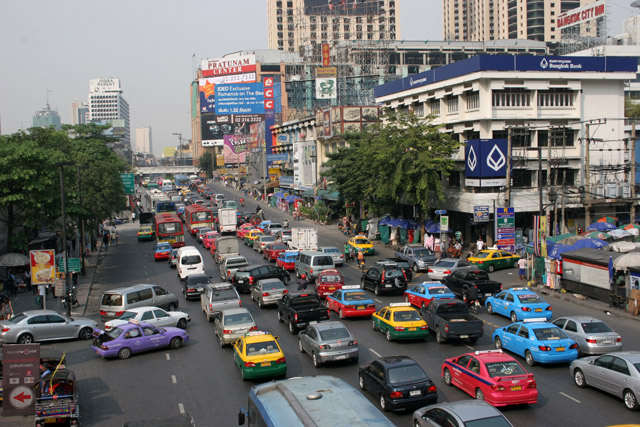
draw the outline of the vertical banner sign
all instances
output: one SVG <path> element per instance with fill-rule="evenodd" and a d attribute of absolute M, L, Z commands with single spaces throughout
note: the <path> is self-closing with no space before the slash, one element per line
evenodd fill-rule
<path fill-rule="evenodd" d="M 274 83 L 274 77 L 266 77 L 263 79 L 264 91 L 264 106 L 265 110 L 274 110 L 275 106 Z"/>
<path fill-rule="evenodd" d="M 52 283 L 56 279 L 55 258 L 55 250 L 30 250 L 30 264 L 32 280 L 32 284 L 36 284 L 40 285 Z"/>
<path fill-rule="evenodd" d="M 326 44 L 322 44 L 322 66 L 325 67 L 329 67 L 330 65 L 330 48 L 329 44 L 324 43 Z"/>
<path fill-rule="evenodd" d="M 495 232 L 496 234 L 495 239 L 497 248 L 509 252 L 515 252 L 515 209 L 512 207 L 507 207 L 505 208 L 496 208 L 495 219 Z"/>
<path fill-rule="evenodd" d="M 316 99 L 337 99 L 337 68 L 333 67 L 326 68 L 316 68 Z"/>
<path fill-rule="evenodd" d="M 449 230 L 449 225 L 448 216 L 440 216 L 440 232 L 443 233 L 448 232 Z"/>
<path fill-rule="evenodd" d="M 2 368 L 3 380 L 3 416 L 26 416 L 35 414 L 35 389 L 36 382 L 40 380 L 40 344 L 5 344 L 2 349 L 3 357 L 3 364 Z"/>
<path fill-rule="evenodd" d="M 540 236 L 539 238 L 540 242 L 540 256 L 546 258 L 548 254 L 547 253 L 547 246 L 546 242 L 547 234 L 547 217 L 545 216 L 541 216 L 540 219 L 540 224 L 539 228 Z"/>

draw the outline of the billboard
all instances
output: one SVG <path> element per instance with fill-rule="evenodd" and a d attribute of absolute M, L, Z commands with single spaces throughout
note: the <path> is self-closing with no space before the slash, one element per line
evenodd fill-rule
<path fill-rule="evenodd" d="M 114 78 L 100 78 L 90 80 L 90 93 L 99 93 L 106 92 L 121 91 L 120 79 Z"/>
<path fill-rule="evenodd" d="M 226 75 L 199 79 L 199 89 L 200 111 L 202 113 L 206 113 L 215 112 L 215 85 L 218 84 L 244 83 L 256 81 L 256 72 L 251 73 L 230 75 Z"/>
<path fill-rule="evenodd" d="M 224 135 L 224 141 L 223 152 L 225 164 L 230 164 L 245 163 L 246 159 L 246 153 L 248 149 L 247 143 L 248 139 L 246 135 L 238 134 L 233 135 Z"/>
<path fill-rule="evenodd" d="M 382 9 L 380 0 L 304 0 L 304 13 L 307 15 L 340 15 L 338 16 L 348 15 L 381 14 Z"/>
<path fill-rule="evenodd" d="M 507 148 L 508 146 L 506 139 L 478 139 L 466 141 L 465 148 L 465 167 L 466 185 L 480 187 L 501 186 L 505 184 L 507 162 L 508 158 Z"/>
<path fill-rule="evenodd" d="M 256 59 L 255 55 L 239 55 L 231 55 L 221 58 L 202 60 L 201 64 L 202 76 L 205 77 L 249 73 L 251 72 L 255 73 L 256 69 Z"/>
<path fill-rule="evenodd" d="M 201 125 L 202 147 L 220 146 L 224 146 L 224 136 L 238 134 L 249 135 L 251 124 L 260 123 L 264 121 L 264 115 L 218 115 L 210 113 L 201 114 Z"/>
<path fill-rule="evenodd" d="M 265 114 L 264 95 L 264 90 L 263 83 L 244 83 L 240 84 L 219 84 L 215 86 L 215 111 L 217 115 L 232 114 Z"/>
<path fill-rule="evenodd" d="M 56 279 L 55 256 L 55 250 L 30 250 L 30 265 L 32 280 L 32 284 L 46 284 L 53 283 Z"/>
<path fill-rule="evenodd" d="M 559 15 L 556 21 L 557 28 L 561 30 L 570 27 L 596 19 L 605 17 L 605 1 L 596 1 L 596 2 L 577 8 L 565 12 Z"/>

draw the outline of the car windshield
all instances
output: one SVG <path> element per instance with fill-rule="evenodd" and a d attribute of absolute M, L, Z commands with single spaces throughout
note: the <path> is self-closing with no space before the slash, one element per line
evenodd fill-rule
<path fill-rule="evenodd" d="M 189 285 L 194 285 L 211 282 L 208 276 L 192 275 L 188 277 L 188 281 Z"/>
<path fill-rule="evenodd" d="M 443 260 L 436 262 L 434 266 L 444 268 L 450 268 L 455 266 L 455 261 L 441 261 Z"/>
<path fill-rule="evenodd" d="M 389 376 L 388 376 L 390 384 L 397 384 L 409 382 L 413 382 L 424 381 L 428 379 L 426 374 L 419 365 L 408 365 L 389 369 Z"/>
<path fill-rule="evenodd" d="M 359 239 L 355 239 L 355 244 L 358 245 L 367 245 L 372 243 L 367 239 L 365 238 L 357 238 Z"/>
<path fill-rule="evenodd" d="M 210 228 L 201 228 L 199 229 L 198 229 L 197 233 L 201 235 L 205 235 L 206 233 L 214 231 Z"/>
<path fill-rule="evenodd" d="M 556 327 L 548 327 L 544 328 L 537 328 L 533 330 L 537 339 L 541 341 L 548 340 L 555 340 L 566 339 L 567 337 L 563 331 Z"/>
<path fill-rule="evenodd" d="M 279 281 L 275 281 L 271 282 L 267 282 L 262 284 L 262 289 L 265 290 L 271 290 L 284 289 L 285 287 L 283 283 Z"/>
<path fill-rule="evenodd" d="M 335 340 L 344 339 L 350 338 L 350 334 L 346 328 L 334 328 L 320 331 L 320 336 L 323 341 Z"/>
<path fill-rule="evenodd" d="M 333 258 L 330 256 L 317 256 L 313 258 L 313 265 L 316 266 L 331 266 L 335 263 L 333 263 Z"/>
<path fill-rule="evenodd" d="M 117 319 L 122 320 L 126 320 L 134 318 L 137 314 L 136 312 L 130 311 L 126 311 Z"/>
<path fill-rule="evenodd" d="M 117 339 L 124 331 L 120 328 L 115 328 L 108 332 L 107 333 L 107 334 L 111 340 Z"/>
<path fill-rule="evenodd" d="M 186 255 L 182 257 L 182 264 L 186 265 L 190 265 L 199 264 L 201 261 L 201 257 L 198 255 Z"/>
<path fill-rule="evenodd" d="M 428 256 L 432 255 L 432 252 L 425 248 L 426 249 L 414 249 L 413 254 L 414 252 L 414 256 L 422 257 L 424 256 Z"/>
<path fill-rule="evenodd" d="M 324 248 L 323 251 L 325 253 L 330 253 L 328 254 L 334 253 L 338 253 L 340 252 L 336 249 L 338 248 Z"/>
<path fill-rule="evenodd" d="M 121 294 L 104 294 L 102 298 L 101 306 L 102 305 L 107 306 L 122 306 L 122 300 L 123 298 Z"/>
<path fill-rule="evenodd" d="M 323 282 L 342 282 L 342 280 L 340 276 L 336 275 L 321 275 L 321 276 L 320 280 Z"/>
<path fill-rule="evenodd" d="M 235 278 L 238 279 L 242 278 L 246 278 L 250 276 L 250 273 L 245 271 L 237 271 L 235 275 Z"/>
<path fill-rule="evenodd" d="M 246 258 L 232 258 L 234 259 L 229 259 L 226 263 L 227 268 L 231 268 L 235 266 L 240 266 L 240 265 L 244 266 L 248 264 Z"/>
<path fill-rule="evenodd" d="M 429 288 L 429 294 L 434 295 L 438 295 L 450 293 L 452 292 L 446 287 L 431 287 L 433 288 Z"/>
<path fill-rule="evenodd" d="M 480 252 L 474 256 L 474 258 L 483 259 L 488 257 L 492 254 L 489 252 Z"/>
<path fill-rule="evenodd" d="M 490 376 L 493 377 L 500 377 L 520 375 L 525 375 L 526 373 L 519 363 L 515 361 L 502 361 L 504 362 L 487 363 L 486 367 Z"/>
<path fill-rule="evenodd" d="M 510 427 L 511 425 L 505 419 L 501 414 L 500 416 L 496 416 L 468 421 L 464 422 L 464 427 Z"/>
<path fill-rule="evenodd" d="M 282 225 L 279 223 L 272 223 L 268 225 L 268 228 L 271 229 L 282 228 Z"/>
<path fill-rule="evenodd" d="M 275 237 L 271 236 L 262 236 L 260 240 L 261 240 L 262 243 L 267 242 L 271 242 L 275 241 Z"/>
<path fill-rule="evenodd" d="M 156 250 L 170 250 L 172 249 L 170 245 L 171 244 L 159 244 L 156 246 Z"/>
<path fill-rule="evenodd" d="M 17 315 L 12 317 L 13 318 L 6 320 L 12 323 L 17 324 L 21 322 L 23 320 L 27 318 L 27 316 L 23 313 L 21 313 Z"/>
<path fill-rule="evenodd" d="M 216 301 L 223 300 L 227 300 L 238 299 L 238 297 L 234 289 L 230 288 L 226 289 L 221 289 L 214 291 L 212 299 Z"/>
<path fill-rule="evenodd" d="M 409 269 L 409 264 L 408 262 L 403 260 L 400 260 L 396 262 L 396 263 L 398 267 L 403 268 L 407 270 Z"/>
<path fill-rule="evenodd" d="M 351 292 L 345 293 L 344 298 L 347 301 L 361 301 L 368 300 L 370 299 L 367 294 L 363 291 L 354 291 L 356 292 Z"/>
<path fill-rule="evenodd" d="M 264 342 L 248 343 L 246 348 L 246 352 L 247 356 L 256 356 L 266 354 L 274 353 L 278 353 L 279 349 L 275 341 L 266 341 Z"/>
<path fill-rule="evenodd" d="M 518 295 L 518 298 L 521 303 L 537 303 L 542 302 L 540 297 L 536 294 L 527 294 L 523 295 Z"/>
<path fill-rule="evenodd" d="M 404 311 L 397 311 L 393 313 L 393 320 L 397 322 L 418 321 L 422 320 L 419 314 L 419 313 L 414 310 L 408 310 Z"/>
<path fill-rule="evenodd" d="M 270 249 L 273 250 L 285 250 L 287 249 L 287 245 L 281 244 L 273 244 Z"/>
<path fill-rule="evenodd" d="M 224 319 L 226 325 L 235 325 L 240 324 L 249 323 L 253 322 L 253 319 L 249 313 L 240 313 L 238 314 L 234 314 L 226 315 Z"/>
<path fill-rule="evenodd" d="M 488 275 L 486 272 L 482 271 L 472 271 L 474 272 L 469 272 L 467 276 L 468 280 L 490 280 Z"/>
<path fill-rule="evenodd" d="M 602 333 L 613 332 L 613 331 L 608 325 L 603 322 L 588 322 L 586 323 L 581 323 L 581 325 L 585 333 Z"/>

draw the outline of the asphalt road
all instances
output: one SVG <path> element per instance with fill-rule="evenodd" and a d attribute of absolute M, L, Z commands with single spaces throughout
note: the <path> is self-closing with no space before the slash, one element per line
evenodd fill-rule
<path fill-rule="evenodd" d="M 198 426 L 236 426 L 238 409 L 246 404 L 249 390 L 256 383 L 242 381 L 233 361 L 232 349 L 219 347 L 213 331 L 213 324 L 207 322 L 198 301 L 184 301 L 175 269 L 170 269 L 166 262 L 154 262 L 152 253 L 154 242 L 138 243 L 136 238 L 137 224 L 125 224 L 119 227 L 120 239 L 119 246 L 111 248 L 99 267 L 87 307 L 87 317 L 98 318 L 99 301 L 103 290 L 140 283 L 155 283 L 180 296 L 180 310 L 188 312 L 193 319 L 188 328 L 192 340 L 179 350 L 164 350 L 132 356 L 129 360 L 102 360 L 92 352 L 89 342 L 71 341 L 44 345 L 66 351 L 67 365 L 77 373 L 80 396 L 80 406 L 83 425 L 116 426 L 128 421 L 165 419 L 183 412 L 191 414 Z M 573 384 L 567 365 L 553 366 L 536 365 L 529 370 L 534 373 L 539 389 L 539 401 L 535 405 L 505 408 L 501 409 L 515 426 L 603 426 L 638 422 L 638 414 L 626 410 L 621 400 L 592 389 L 580 389 Z M 446 387 L 440 375 L 440 368 L 444 359 L 474 350 L 492 349 L 491 335 L 494 329 L 511 323 L 507 318 L 492 316 L 483 311 L 478 315 L 485 323 L 485 334 L 473 347 L 455 342 L 439 345 L 431 335 L 426 342 L 387 342 L 382 333 L 372 331 L 369 319 L 344 321 L 359 343 L 361 364 L 378 356 L 405 354 L 417 360 L 437 384 L 440 402 L 472 398 L 455 388 Z M 290 334 L 284 324 L 278 323 L 274 308 L 261 309 L 244 293 L 243 305 L 251 311 L 260 329 L 269 331 L 280 336 L 280 343 L 287 358 L 287 377 L 321 374 L 338 376 L 357 387 L 357 366 L 346 363 L 314 368 L 308 355 L 299 353 L 296 338 Z M 631 320 L 612 318 L 603 319 L 622 335 L 626 350 L 640 350 L 640 344 L 635 340 L 639 323 Z M 553 306 L 554 317 L 574 314 L 585 314 L 603 318 L 606 314 L 568 302 L 546 297 Z M 187 232 L 186 243 L 202 248 L 206 272 L 215 279 L 219 279 L 217 266 L 207 252 Z M 337 229 L 319 232 L 319 244 L 341 246 L 346 239 Z M 506 287 L 518 285 L 517 270 L 511 269 L 491 274 L 493 279 L 502 281 Z M 361 273 L 354 265 L 345 265 L 341 270 L 348 284 L 359 284 Z M 411 413 L 389 413 L 388 417 L 398 426 L 411 426 Z M 241 252 L 253 263 L 263 262 L 260 254 L 241 244 Z M 377 307 L 402 300 L 400 296 L 377 297 Z M 268 219 L 284 219 L 284 213 L 268 208 L 265 213 Z M 255 200 L 247 201 L 246 211 L 255 211 Z M 228 194 L 230 198 L 238 198 L 237 193 L 223 188 L 221 192 Z M 427 279 L 425 274 L 414 276 L 413 284 Z M 340 417 L 327 408 L 327 417 Z M 293 273 L 290 288 L 296 286 Z M 367 257 L 368 264 L 378 257 Z M 336 314 L 332 312 L 332 320 L 338 320 Z M 297 225 L 289 218 L 291 226 Z"/>

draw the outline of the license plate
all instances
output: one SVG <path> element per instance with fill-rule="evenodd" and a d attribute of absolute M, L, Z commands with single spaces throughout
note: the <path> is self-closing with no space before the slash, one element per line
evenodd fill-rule
<path fill-rule="evenodd" d="M 198 287 L 196 290 L 199 292 L 203 292 L 204 288 L 202 287 Z"/>
<path fill-rule="evenodd" d="M 330 286 L 329 291 L 333 291 L 337 288 L 334 287 L 331 287 Z"/>
<path fill-rule="evenodd" d="M 602 340 L 601 343 L 604 344 L 613 344 L 613 340 L 611 339 L 604 339 L 606 340 Z"/>
<path fill-rule="evenodd" d="M 561 352 L 565 351 L 565 348 L 563 347 L 557 347 L 556 350 L 557 352 Z"/>
<path fill-rule="evenodd" d="M 511 389 L 511 391 L 521 391 L 522 389 L 522 387 L 520 386 L 512 386 Z"/>
<path fill-rule="evenodd" d="M 416 328 L 410 328 L 407 330 L 411 331 L 415 331 L 418 329 Z"/>
<path fill-rule="evenodd" d="M 357 306 L 357 309 L 360 310 L 361 310 L 365 309 L 365 306 Z"/>
<path fill-rule="evenodd" d="M 469 337 L 468 335 L 460 335 L 461 340 L 462 339 L 465 339 Z"/>
<path fill-rule="evenodd" d="M 493 294 L 489 293 L 485 293 L 486 298 L 487 297 L 489 297 Z"/>
<path fill-rule="evenodd" d="M 542 312 L 543 310 L 539 308 L 534 310 L 537 312 Z"/>
<path fill-rule="evenodd" d="M 347 355 L 340 355 L 335 358 L 338 360 L 342 360 L 347 358 Z"/>
<path fill-rule="evenodd" d="M 412 390 L 414 391 L 410 391 L 409 394 L 411 396 L 417 396 L 421 395 L 421 391 L 419 390 Z"/>
<path fill-rule="evenodd" d="M 387 288 L 390 288 L 392 286 L 389 284 L 385 284 L 386 289 Z"/>
<path fill-rule="evenodd" d="M 262 362 L 261 365 L 263 367 L 271 366 L 271 362 Z"/>

